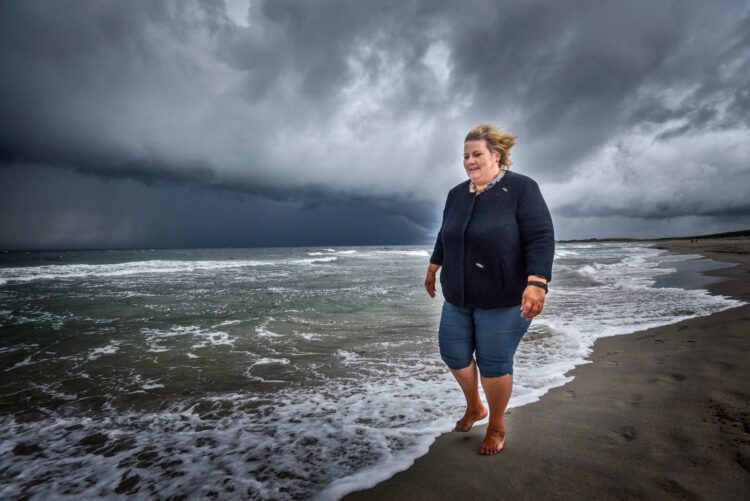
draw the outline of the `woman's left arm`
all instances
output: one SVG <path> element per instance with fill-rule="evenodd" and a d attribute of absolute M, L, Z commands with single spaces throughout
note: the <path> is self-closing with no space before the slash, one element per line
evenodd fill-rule
<path fill-rule="evenodd" d="M 536 182 L 530 181 L 520 198 L 517 213 L 517 219 L 519 223 L 521 242 L 525 263 L 525 273 L 528 281 L 537 281 L 547 283 L 552 279 L 552 264 L 554 257 L 554 231 L 551 216 L 540 190 Z M 542 312 L 546 291 L 541 287 L 530 285 L 525 288 L 522 299 L 521 312 L 525 318 L 530 319 Z"/>

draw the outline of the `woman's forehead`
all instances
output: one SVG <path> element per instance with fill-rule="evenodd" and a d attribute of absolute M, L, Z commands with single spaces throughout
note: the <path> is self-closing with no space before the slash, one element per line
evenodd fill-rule
<path fill-rule="evenodd" d="M 485 140 L 481 139 L 476 140 L 469 140 L 464 143 L 464 151 L 484 150 L 488 150 Z"/>

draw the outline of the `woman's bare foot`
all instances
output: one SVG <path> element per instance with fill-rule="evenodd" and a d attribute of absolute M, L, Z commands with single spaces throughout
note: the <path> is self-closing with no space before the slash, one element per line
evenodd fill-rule
<path fill-rule="evenodd" d="M 474 423 L 485 418 L 488 413 L 486 408 L 483 405 L 481 408 L 473 409 L 467 409 L 464 415 L 460 420 L 456 422 L 456 425 L 453 431 L 460 432 L 466 432 L 470 431 Z"/>
<path fill-rule="evenodd" d="M 504 430 L 499 428 L 492 428 L 488 427 L 483 441 L 480 448 L 480 454 L 485 455 L 492 455 L 500 453 L 504 447 L 505 435 Z"/>

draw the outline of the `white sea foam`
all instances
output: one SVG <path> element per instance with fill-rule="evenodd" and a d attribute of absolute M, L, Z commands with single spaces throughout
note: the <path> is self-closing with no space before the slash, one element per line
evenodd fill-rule
<path fill-rule="evenodd" d="M 57 388 L 60 384 L 56 383 L 44 384 L 40 384 L 33 382 L 29 382 L 30 386 L 41 392 L 46 394 L 55 399 L 69 401 L 73 401 L 77 399 L 77 395 L 67 393 L 59 391 Z"/>
<path fill-rule="evenodd" d="M 259 326 L 257 327 L 256 328 L 256 332 L 259 337 L 273 338 L 277 338 L 282 337 L 284 336 L 281 334 L 276 333 L 266 329 L 263 327 Z"/>
<path fill-rule="evenodd" d="M 172 348 L 177 347 L 183 349 L 194 349 L 220 345 L 225 345 L 233 347 L 237 338 L 223 331 L 204 329 L 198 326 L 175 326 L 166 330 L 147 328 L 140 329 L 144 336 L 148 352 L 156 353 L 169 351 Z M 194 342 L 187 347 L 187 343 L 181 343 L 174 339 L 184 337 Z"/>
<path fill-rule="evenodd" d="M 319 334 L 306 332 L 299 332 L 301 333 L 294 332 L 297 334 L 301 337 L 309 341 L 316 341 L 321 339 L 321 337 Z"/>
<path fill-rule="evenodd" d="M 23 360 L 16 363 L 12 366 L 4 369 L 4 372 L 6 372 L 22 367 L 35 364 L 36 363 L 38 363 L 43 360 L 40 360 L 32 361 L 32 355 L 28 355 L 28 356 L 23 359 Z"/>
<path fill-rule="evenodd" d="M 0 353 L 4 353 L 16 351 L 25 350 L 30 351 L 35 350 L 40 346 L 36 343 L 18 343 L 18 344 L 0 347 Z"/>
<path fill-rule="evenodd" d="M 229 325 L 236 325 L 244 322 L 244 320 L 227 320 L 213 326 L 212 327 L 212 328 L 221 327 Z"/>
<path fill-rule="evenodd" d="M 573 250 L 569 250 L 557 248 L 556 250 L 555 248 L 555 259 L 559 258 L 573 256 L 579 255 L 579 253 Z"/>
<path fill-rule="evenodd" d="M 430 257 L 432 254 L 424 250 L 379 250 L 377 251 L 373 251 L 372 254 L 379 255 L 397 255 L 413 257 Z"/>
<path fill-rule="evenodd" d="M 12 416 L 0 418 L 0 452 L 7 456 L 13 444 L 21 442 L 35 444 L 47 453 L 43 456 L 19 456 L 8 471 L 23 470 L 30 479 L 53 469 L 59 476 L 56 483 L 41 483 L 35 487 L 36 496 L 51 497 L 65 487 L 83 498 L 99 496 L 102 491 L 109 492 L 124 478 L 128 465 L 139 464 L 139 493 L 149 492 L 147 486 L 166 497 L 188 494 L 206 497 L 213 488 L 229 496 L 241 495 L 251 498 L 286 498 L 320 490 L 319 484 L 335 483 L 320 495 L 327 500 L 360 484 L 357 471 L 352 463 L 364 465 L 362 459 L 376 459 L 370 471 L 382 478 L 407 464 L 405 458 L 424 452 L 436 435 L 449 429 L 448 419 L 427 427 L 419 424 L 419 417 L 429 403 L 408 398 L 408 394 L 420 391 L 406 378 L 390 387 L 373 380 L 363 382 L 364 388 L 355 383 L 333 383 L 319 392 L 281 390 L 275 403 L 262 396 L 242 393 L 228 393 L 202 399 L 204 409 L 213 401 L 217 413 L 199 410 L 197 405 L 179 404 L 158 413 L 121 413 L 94 419 L 87 417 L 56 417 L 33 423 L 15 422 Z M 78 454 L 75 463 L 61 462 L 53 458 L 69 456 L 72 444 L 86 443 L 86 437 L 101 437 L 103 454 Z M 20 483 L 8 483 L 4 488 L 4 495 L 13 497 L 20 493 Z M 452 382 L 443 377 L 446 383 L 444 397 L 437 404 L 457 395 Z M 408 456 L 391 454 L 389 449 L 402 442 L 407 445 Z M 170 481 L 163 471 L 178 475 L 179 482 Z M 258 408 L 259 413 L 245 413 L 244 408 Z M 153 387 L 156 383 L 140 382 L 143 387 Z M 298 426 L 302 416 L 306 426 Z M 170 466 L 151 467 L 147 464 Z M 85 450 L 86 446 L 73 446 Z"/>
<path fill-rule="evenodd" d="M 315 258 L 295 259 L 288 262 L 291 264 L 307 264 L 324 263 L 336 261 L 338 258 L 335 256 L 326 256 L 328 257 Z"/>
<path fill-rule="evenodd" d="M 90 351 L 88 357 L 89 360 L 95 360 L 99 358 L 104 355 L 112 354 L 116 353 L 119 349 L 122 343 L 121 341 L 114 341 L 103 347 L 96 348 Z"/>
<path fill-rule="evenodd" d="M 206 272 L 248 267 L 282 266 L 286 264 L 309 264 L 331 262 L 337 260 L 336 255 L 319 258 L 291 259 L 246 260 L 152 260 L 107 264 L 84 264 L 50 265 L 0 268 L 0 285 L 11 282 L 24 282 L 36 280 L 50 280 L 89 277 L 95 278 L 102 277 L 122 277 L 134 275 L 153 274 L 181 274 L 197 272 Z M 123 298 L 140 293 L 122 292 Z M 341 251 L 343 255 L 350 251 Z"/>
<path fill-rule="evenodd" d="M 347 364 L 353 364 L 357 362 L 361 357 L 355 353 L 350 351 L 340 349 L 336 351 L 336 355 L 342 359 L 343 363 Z"/>
<path fill-rule="evenodd" d="M 287 365 L 290 364 L 290 360 L 286 358 L 262 358 L 253 362 L 252 366 L 262 365 L 275 364 Z"/>
<path fill-rule="evenodd" d="M 221 331 L 201 331 L 194 334 L 198 337 L 203 338 L 202 340 L 192 345 L 190 349 L 205 348 L 211 346 L 225 345 L 228 346 L 233 347 L 237 338 L 228 334 L 228 333 Z"/>
<path fill-rule="evenodd" d="M 24 281 L 54 279 L 63 279 L 85 277 L 113 277 L 144 274 L 179 273 L 223 269 L 274 265 L 275 261 L 243 260 L 204 261 L 194 260 L 149 260 L 110 264 L 95 264 L 45 265 L 41 266 L 9 268 L 0 268 L 0 278 L 9 281 Z"/>
<path fill-rule="evenodd" d="M 283 337 L 283 335 L 272 331 L 268 329 L 269 323 L 275 321 L 275 317 L 268 317 L 259 324 L 255 329 L 257 336 L 264 338 L 278 338 Z"/>
<path fill-rule="evenodd" d="M 74 314 L 70 312 L 58 313 L 36 309 L 32 310 L 27 310 L 22 313 L 11 314 L 5 317 L 4 325 L 18 325 L 28 323 L 36 323 L 50 328 L 54 330 L 60 330 L 67 321 L 85 319 L 85 317 L 78 317 Z"/>

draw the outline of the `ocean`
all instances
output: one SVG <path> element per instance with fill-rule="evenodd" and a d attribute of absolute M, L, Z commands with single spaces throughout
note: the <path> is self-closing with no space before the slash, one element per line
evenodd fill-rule
<path fill-rule="evenodd" d="M 443 296 L 428 297 L 423 286 L 431 246 L 370 246 L 366 247 L 9 252 L 0 253 L 0 498 L 27 497 L 42 499 L 132 496 L 232 499 L 334 499 L 382 480 L 407 467 L 463 414 L 463 396 L 439 356 L 436 336 Z M 586 359 L 596 338 L 637 331 L 739 306 L 741 302 L 683 286 L 700 282 L 673 278 L 723 265 L 694 255 L 675 255 L 641 243 L 559 243 L 545 311 L 533 321 L 516 354 L 511 408 L 529 403 L 572 378 L 564 374 Z"/>

